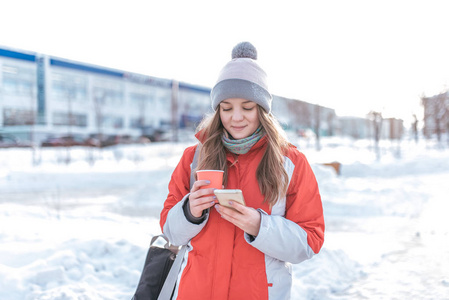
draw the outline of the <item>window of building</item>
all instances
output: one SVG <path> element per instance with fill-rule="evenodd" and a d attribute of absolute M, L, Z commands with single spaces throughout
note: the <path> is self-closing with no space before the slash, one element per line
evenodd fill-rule
<path fill-rule="evenodd" d="M 83 114 L 73 113 L 70 114 L 66 112 L 57 112 L 53 113 L 53 125 L 58 126 L 69 126 L 86 127 L 87 125 L 87 115 Z"/>
<path fill-rule="evenodd" d="M 125 127 L 124 126 L 124 121 L 122 117 L 112 116 L 107 116 L 107 115 L 102 117 L 102 126 L 108 128 L 113 128 L 117 129 Z"/>
<path fill-rule="evenodd" d="M 140 109 L 148 108 L 153 106 L 153 96 L 149 94 L 135 93 L 131 93 L 129 94 L 131 105 L 132 107 Z"/>
<path fill-rule="evenodd" d="M 117 106 L 123 106 L 124 100 L 123 83 L 119 82 L 109 81 L 104 80 L 102 81 L 98 81 L 94 84 L 93 89 L 93 93 L 94 101 L 96 105 Z"/>
<path fill-rule="evenodd" d="M 27 125 L 31 125 L 35 123 L 35 111 L 23 109 L 9 108 L 4 108 L 3 113 L 3 126 L 8 126 Z"/>
<path fill-rule="evenodd" d="M 87 101 L 87 77 L 65 73 L 59 72 L 53 72 L 52 75 L 51 84 L 51 88 L 52 98 L 59 101 Z"/>
<path fill-rule="evenodd" d="M 142 118 L 131 118 L 130 121 L 130 127 L 133 128 L 142 128 L 143 126 L 143 122 Z"/>
<path fill-rule="evenodd" d="M 11 64 L 4 64 L 1 69 L 2 75 L 2 83 L 3 91 L 7 94 L 21 96 L 25 95 L 27 96 L 32 95 L 34 86 L 36 85 L 36 70 L 32 68 L 28 68 L 20 66 L 16 66 Z"/>

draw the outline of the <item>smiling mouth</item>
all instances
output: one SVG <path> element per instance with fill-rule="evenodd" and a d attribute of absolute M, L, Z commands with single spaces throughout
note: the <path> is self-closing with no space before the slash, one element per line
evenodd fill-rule
<path fill-rule="evenodd" d="M 233 126 L 232 128 L 235 130 L 240 131 L 238 130 L 243 130 L 246 126 Z"/>

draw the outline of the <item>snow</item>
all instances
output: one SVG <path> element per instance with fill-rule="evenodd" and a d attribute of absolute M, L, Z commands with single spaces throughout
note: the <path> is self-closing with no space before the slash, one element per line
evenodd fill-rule
<path fill-rule="evenodd" d="M 0 299 L 130 299 L 137 284 L 151 237 L 160 233 L 159 214 L 166 196 L 168 180 L 185 147 L 194 142 L 188 141 L 180 143 L 156 143 L 147 145 L 119 146 L 106 149 L 39 149 L 34 152 L 28 149 L 0 149 Z M 375 155 L 371 141 L 355 141 L 339 138 L 323 139 L 321 152 L 314 150 L 314 143 L 302 140 L 293 140 L 306 155 L 316 175 L 322 196 L 326 225 L 325 243 L 320 253 L 310 260 L 294 266 L 292 299 L 449 299 L 449 222 L 448 213 L 449 151 L 424 141 L 417 144 L 411 141 L 396 143 L 382 142 L 379 160 Z M 321 164 L 333 161 L 342 163 L 342 174 L 338 177 L 333 169 Z"/>

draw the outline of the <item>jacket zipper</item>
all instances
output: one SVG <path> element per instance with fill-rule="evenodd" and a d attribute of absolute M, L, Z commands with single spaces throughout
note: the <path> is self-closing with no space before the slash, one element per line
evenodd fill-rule
<path fill-rule="evenodd" d="M 214 289 L 216 274 L 217 260 L 218 262 L 217 256 L 217 252 L 219 251 L 215 251 L 215 257 L 213 269 L 214 271 L 214 277 L 212 278 L 211 293 L 211 298 L 209 299 L 215 299 L 214 296 L 215 287 Z M 219 218 L 218 221 L 218 227 L 216 237 L 216 248 L 214 249 L 219 249 L 219 245 L 218 240 L 219 242 L 220 228 L 221 218 Z"/>
<path fill-rule="evenodd" d="M 215 289 L 215 278 L 217 263 L 218 259 L 215 259 L 213 268 L 214 272 L 214 276 L 212 280 L 211 289 L 211 295 L 210 299 L 215 299 L 214 295 Z M 220 249 L 219 245 L 220 227 L 221 229 L 220 223 L 222 222 L 221 217 L 218 220 L 218 227 L 216 237 L 216 249 Z M 233 165 L 236 165 L 238 163 L 239 155 L 233 154 L 234 160 L 234 162 L 230 165 L 228 170 L 232 167 L 234 166 L 235 168 L 237 167 Z M 238 170 L 236 170 L 238 178 L 238 182 L 240 182 L 239 174 Z M 216 250 L 216 256 L 217 254 L 218 250 L 217 252 Z"/>

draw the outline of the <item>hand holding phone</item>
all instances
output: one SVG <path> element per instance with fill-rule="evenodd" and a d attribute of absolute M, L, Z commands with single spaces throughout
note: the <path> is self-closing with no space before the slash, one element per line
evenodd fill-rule
<path fill-rule="evenodd" d="M 240 189 L 218 189 L 214 191 L 214 193 L 218 200 L 220 205 L 231 208 L 233 207 L 229 205 L 229 201 L 234 201 L 246 206 L 242 192 Z"/>
<path fill-rule="evenodd" d="M 261 221 L 261 213 L 257 210 L 253 208 L 246 208 L 246 204 L 241 190 L 237 189 L 228 190 L 224 189 L 219 190 L 215 190 L 214 193 L 219 201 L 220 207 L 223 206 L 231 208 L 234 211 L 239 213 L 237 214 L 227 211 L 222 210 L 217 207 L 216 208 L 221 217 L 230 222 L 241 229 L 245 232 L 253 236 L 257 236 L 259 232 Z M 240 211 L 229 205 L 229 201 L 238 202 L 245 206 L 245 209 L 240 208 L 239 207 Z"/>

